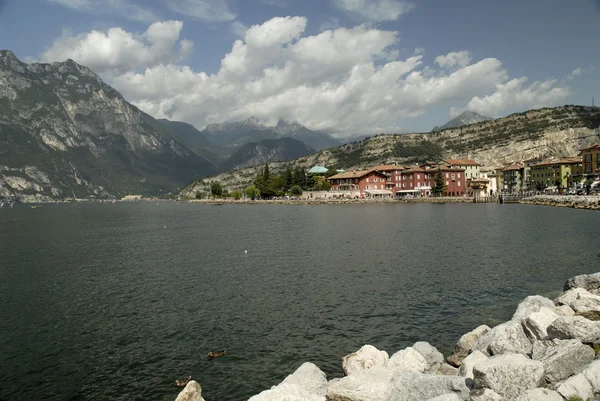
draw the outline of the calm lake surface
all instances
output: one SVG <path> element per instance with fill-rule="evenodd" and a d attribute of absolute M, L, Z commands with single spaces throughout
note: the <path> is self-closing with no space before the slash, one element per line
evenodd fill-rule
<path fill-rule="evenodd" d="M 35 210 L 22 206 L 0 211 L 0 400 L 143 400 L 174 401 L 180 389 L 173 385 L 176 378 L 192 375 L 202 386 L 207 401 L 239 401 L 275 385 L 305 361 L 315 362 L 330 378 L 342 375 L 341 358 L 368 343 L 392 353 L 419 340 L 427 340 L 447 354 L 460 335 L 481 324 L 494 325 L 510 318 L 520 300 L 531 293 L 555 297 L 569 276 L 600 271 L 600 212 L 524 205 L 469 204 L 293 205 L 202 205 L 165 203 L 157 204 L 45 205 Z M 226 349 L 228 356 L 211 361 L 205 360 L 208 351 Z"/>

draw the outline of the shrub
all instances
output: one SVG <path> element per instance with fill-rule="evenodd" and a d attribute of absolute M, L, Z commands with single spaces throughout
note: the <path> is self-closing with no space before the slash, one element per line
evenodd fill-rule
<path fill-rule="evenodd" d="M 290 188 L 290 194 L 294 196 L 299 196 L 302 194 L 302 190 L 300 186 L 296 185 L 295 185 Z"/>

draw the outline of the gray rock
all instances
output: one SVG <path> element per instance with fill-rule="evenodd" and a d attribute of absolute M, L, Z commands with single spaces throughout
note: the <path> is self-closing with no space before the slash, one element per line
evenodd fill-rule
<path fill-rule="evenodd" d="M 520 322 L 521 323 L 531 314 L 539 311 L 543 306 L 550 309 L 556 307 L 553 301 L 547 298 L 537 295 L 534 296 L 529 296 L 519 304 L 516 311 L 513 316 L 511 320 Z"/>
<path fill-rule="evenodd" d="M 582 288 L 589 291 L 593 291 L 600 290 L 600 273 L 593 273 L 595 274 L 583 275 L 579 275 L 568 279 L 564 286 L 564 292 L 574 288 Z"/>
<path fill-rule="evenodd" d="M 547 336 L 547 329 L 550 324 L 560 316 L 551 309 L 543 306 L 538 312 L 534 312 L 524 319 L 523 324 L 523 328 L 526 334 L 532 341 L 545 339 Z"/>
<path fill-rule="evenodd" d="M 486 388 L 487 389 L 479 389 L 471 391 L 469 401 L 502 401 L 505 399 L 495 392 L 491 390 Z"/>
<path fill-rule="evenodd" d="M 554 311 L 555 313 L 560 316 L 573 316 L 576 314 L 575 313 L 572 309 L 572 308 L 567 305 L 565 305 L 555 306 Z"/>
<path fill-rule="evenodd" d="M 558 305 L 569 305 L 576 313 L 580 313 L 594 311 L 600 311 L 600 296 L 592 294 L 583 288 L 576 288 L 563 293 L 555 300 Z"/>
<path fill-rule="evenodd" d="M 482 325 L 471 331 L 465 334 L 461 337 L 457 343 L 455 348 L 455 352 L 466 351 L 465 357 L 473 349 L 480 338 L 492 329 L 486 325 Z"/>
<path fill-rule="evenodd" d="M 454 393 L 449 393 L 451 394 L 446 394 L 435 397 L 428 400 L 426 401 L 463 401 L 464 399 Z"/>
<path fill-rule="evenodd" d="M 475 346 L 476 349 L 489 356 L 498 355 L 509 353 L 514 353 L 530 355 L 532 350 L 532 344 L 523 330 L 521 323 L 516 321 L 510 321 L 495 327 L 481 337 Z"/>
<path fill-rule="evenodd" d="M 520 401 L 564 401 L 560 394 L 555 391 L 549 389 L 543 388 L 538 388 L 526 391 L 526 392 L 516 400 Z"/>
<path fill-rule="evenodd" d="M 447 363 L 443 363 L 437 373 L 437 374 L 441 375 L 454 376 L 458 376 L 459 370 L 459 369 Z"/>
<path fill-rule="evenodd" d="M 594 352 L 591 347 L 583 344 L 578 339 L 566 340 L 553 339 L 555 340 L 538 341 L 534 344 L 532 358 L 543 363 L 545 371 L 544 379 L 549 383 L 555 383 L 563 380 L 576 373 L 582 372 L 587 365 L 593 361 L 594 356 Z"/>
<path fill-rule="evenodd" d="M 600 322 L 591 321 L 579 316 L 564 316 L 557 319 L 547 328 L 548 338 L 551 339 L 578 339 L 584 343 L 600 343 Z"/>
<path fill-rule="evenodd" d="M 487 388 L 492 390 L 509 400 L 515 399 L 524 391 L 536 388 L 542 383 L 544 374 L 544 368 L 542 362 L 530 360 L 523 355 L 515 354 L 508 354 L 493 357 L 483 362 L 476 364 L 473 370 L 474 374 L 474 387 L 477 389 Z"/>
<path fill-rule="evenodd" d="M 462 364 L 459 370 L 459 375 L 466 378 L 473 379 L 473 368 L 477 363 L 485 361 L 489 358 L 486 355 L 479 351 L 475 350 L 468 356 L 464 359 Z"/>
<path fill-rule="evenodd" d="M 380 366 L 375 366 L 371 368 L 345 377 L 339 380 L 330 382 L 327 391 L 327 401 L 375 401 L 390 400 L 390 394 L 392 387 L 392 379 L 395 373 L 387 368 Z"/>
<path fill-rule="evenodd" d="M 593 396 L 593 392 L 592 387 L 590 383 L 583 374 L 580 374 L 573 376 L 561 384 L 556 390 L 564 399 L 568 400 L 573 397 L 578 397 L 585 401 L 589 399 Z"/>
<path fill-rule="evenodd" d="M 408 374 L 398 374 L 393 377 L 392 382 L 392 387 L 389 400 L 400 401 L 424 401 L 442 395 L 453 393 L 457 394 L 461 400 L 466 400 L 469 394 L 469 390 L 465 383 L 465 379 L 460 377 L 450 376 L 432 375 L 417 373 L 410 373 Z"/>
<path fill-rule="evenodd" d="M 600 393 L 600 360 L 596 360 L 591 363 L 583 372 L 583 376 L 584 375 L 591 385 L 594 393 Z"/>
<path fill-rule="evenodd" d="M 205 401 L 201 395 L 202 390 L 200 385 L 196 381 L 192 380 L 187 383 L 187 384 L 183 390 L 179 394 L 175 401 Z"/>
<path fill-rule="evenodd" d="M 459 350 L 450 355 L 447 359 L 447 363 L 457 368 L 461 366 L 464 359 L 468 356 L 469 352 L 464 350 Z"/>
<path fill-rule="evenodd" d="M 433 346 L 427 342 L 422 342 L 417 342 L 411 347 L 423 355 L 427 363 L 427 366 L 425 370 L 426 373 L 434 373 L 438 371 L 444 361 L 444 356 Z"/>
<path fill-rule="evenodd" d="M 252 397 L 247 401 L 283 401 L 281 400 L 289 401 L 326 401 L 325 396 L 321 396 L 309 393 L 304 387 L 293 384 L 285 384 L 281 384 Z"/>
<path fill-rule="evenodd" d="M 397 352 L 390 357 L 387 367 L 395 372 L 404 373 L 417 372 L 421 373 L 425 371 L 427 367 L 427 362 L 424 356 L 411 347 Z"/>
<path fill-rule="evenodd" d="M 325 396 L 327 391 L 327 385 L 328 385 L 325 373 L 312 363 L 307 362 L 302 365 L 292 374 L 288 376 L 283 380 L 282 384 L 291 384 L 298 385 L 306 389 L 311 394 Z"/>
<path fill-rule="evenodd" d="M 388 354 L 384 351 L 380 351 L 375 347 L 371 345 L 364 345 L 361 349 L 356 352 L 343 357 L 342 362 L 343 369 L 346 375 L 356 374 L 376 366 L 386 367 L 389 360 Z"/>

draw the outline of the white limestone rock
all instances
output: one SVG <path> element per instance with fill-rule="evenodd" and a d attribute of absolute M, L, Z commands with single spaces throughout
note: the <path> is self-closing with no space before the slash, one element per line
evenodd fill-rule
<path fill-rule="evenodd" d="M 462 364 L 459 370 L 459 375 L 466 378 L 473 379 L 473 368 L 477 363 L 485 361 L 489 358 L 486 355 L 479 351 L 475 350 L 468 356 L 464 359 Z"/>
<path fill-rule="evenodd" d="M 342 362 L 343 369 L 346 375 L 350 375 L 362 372 L 376 366 L 380 366 L 384 367 L 387 366 L 389 359 L 387 352 L 378 350 L 377 348 L 371 345 L 364 345 L 361 349 L 356 352 L 343 357 Z"/>
<path fill-rule="evenodd" d="M 545 388 L 537 388 L 532 390 L 529 390 L 522 394 L 516 401 L 564 401 L 560 394 L 555 391 Z"/>
<path fill-rule="evenodd" d="M 583 275 L 579 275 L 568 279 L 564 286 L 564 292 L 574 288 L 582 288 L 593 293 L 597 294 L 600 289 L 600 273 L 593 273 L 595 274 Z"/>
<path fill-rule="evenodd" d="M 561 384 L 556 390 L 566 401 L 573 397 L 578 397 L 585 401 L 589 399 L 593 396 L 593 392 L 592 387 L 590 383 L 582 373 L 573 376 Z"/>
<path fill-rule="evenodd" d="M 443 363 L 440 368 L 437 372 L 437 374 L 441 375 L 452 376 L 458 376 L 459 372 L 459 369 L 447 363 Z"/>
<path fill-rule="evenodd" d="M 285 384 L 281 384 L 269 390 L 264 391 L 250 398 L 248 401 L 326 401 L 326 397 L 312 394 L 303 387 L 295 384 Z"/>
<path fill-rule="evenodd" d="M 562 316 L 557 319 L 547 328 L 548 338 L 551 339 L 577 339 L 584 343 L 600 343 L 600 322 L 595 321 L 591 321 L 583 317 L 577 316 Z"/>
<path fill-rule="evenodd" d="M 192 380 L 187 383 L 187 384 L 183 390 L 179 394 L 175 401 L 205 401 L 201 395 L 202 390 L 200 385 L 196 381 Z"/>
<path fill-rule="evenodd" d="M 489 389 L 485 388 L 486 389 L 479 389 L 471 391 L 469 401 L 504 401 L 504 398 L 495 392 Z"/>
<path fill-rule="evenodd" d="M 594 352 L 591 347 L 583 344 L 578 339 L 566 340 L 553 339 L 555 340 L 538 341 L 534 344 L 532 358 L 543 363 L 545 371 L 544 379 L 549 383 L 555 383 L 565 379 L 576 373 L 582 372 L 584 368 L 594 360 Z"/>
<path fill-rule="evenodd" d="M 328 387 L 326 396 L 328 401 L 377 401 L 390 400 L 390 394 L 392 387 L 392 379 L 395 373 L 392 371 L 382 366 L 373 366 L 375 367 L 358 372 L 335 381 L 330 381 Z"/>
<path fill-rule="evenodd" d="M 555 300 L 558 305 L 569 305 L 576 313 L 580 313 L 594 311 L 600 311 L 600 296 L 592 294 L 583 288 L 574 288 L 574 289 L 564 292 Z"/>
<path fill-rule="evenodd" d="M 511 320 L 516 321 L 521 323 L 530 315 L 535 312 L 539 312 L 541 308 L 545 307 L 551 309 L 555 307 L 555 305 L 553 301 L 547 298 L 537 295 L 533 296 L 529 296 L 519 304 L 516 311 L 513 316 Z"/>
<path fill-rule="evenodd" d="M 567 305 L 566 305 L 555 306 L 554 311 L 555 313 L 560 316 L 573 316 L 576 314 L 575 313 L 571 307 Z"/>
<path fill-rule="evenodd" d="M 438 371 L 444 362 L 444 355 L 440 352 L 433 346 L 427 342 L 420 341 L 415 343 L 412 348 L 423 355 L 427 363 L 425 371 L 427 373 L 434 373 Z"/>
<path fill-rule="evenodd" d="M 464 401 L 464 399 L 454 393 L 448 393 L 450 394 L 446 394 L 435 397 L 428 400 L 426 401 Z"/>
<path fill-rule="evenodd" d="M 457 343 L 455 348 L 455 352 L 460 350 L 465 351 L 468 353 L 474 348 L 477 343 L 479 339 L 491 330 L 489 326 L 485 325 L 482 325 L 471 331 L 465 334 L 461 337 Z"/>
<path fill-rule="evenodd" d="M 325 373 L 318 368 L 314 363 L 307 362 L 302 365 L 292 374 L 288 376 L 283 380 L 282 384 L 291 384 L 298 385 L 306 389 L 311 394 L 322 396 L 325 396 L 327 391 L 327 381 Z"/>
<path fill-rule="evenodd" d="M 407 374 L 395 374 L 392 379 L 392 386 L 389 400 L 398 401 L 425 401 L 443 395 L 454 393 L 462 400 L 466 400 L 469 395 L 469 390 L 465 383 L 465 379 L 460 377 L 450 376 L 433 375 L 418 373 L 409 373 Z"/>
<path fill-rule="evenodd" d="M 523 330 L 521 323 L 516 321 L 509 321 L 495 327 L 481 337 L 475 346 L 476 349 L 489 356 L 511 353 L 530 355 L 532 350 L 532 343 L 528 338 Z"/>
<path fill-rule="evenodd" d="M 542 307 L 538 312 L 534 312 L 524 319 L 523 324 L 523 328 L 526 334 L 532 341 L 545 339 L 547 336 L 547 329 L 550 324 L 559 317 L 551 308 Z"/>
<path fill-rule="evenodd" d="M 595 360 L 583 371 L 583 375 L 584 375 L 591 385 L 594 393 L 600 393 L 600 360 Z"/>
<path fill-rule="evenodd" d="M 411 347 L 405 349 L 397 352 L 390 357 L 387 367 L 396 372 L 403 373 L 418 372 L 420 373 L 425 371 L 428 365 L 426 359 L 422 354 Z"/>
<path fill-rule="evenodd" d="M 544 369 L 542 362 L 530 360 L 523 355 L 517 354 L 507 354 L 493 357 L 485 361 L 479 363 L 473 368 L 474 376 L 474 387 L 477 389 L 487 388 L 492 390 L 499 394 L 508 400 L 512 400 L 518 397 L 524 391 L 536 388 L 543 383 Z"/>

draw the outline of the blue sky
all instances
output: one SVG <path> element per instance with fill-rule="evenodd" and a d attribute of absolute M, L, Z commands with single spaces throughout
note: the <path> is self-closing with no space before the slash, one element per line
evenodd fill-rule
<path fill-rule="evenodd" d="M 155 116 L 188 121 L 201 129 L 208 123 L 256 117 L 271 124 L 280 118 L 298 121 L 313 129 L 327 130 L 339 135 L 430 130 L 466 108 L 495 117 L 535 107 L 569 104 L 590 104 L 593 95 L 600 101 L 600 51 L 600 1 L 590 0 L 516 0 L 494 1 L 468 0 L 155 0 L 0 0 L 0 48 L 13 50 L 21 60 L 51 62 L 71 58 L 93 69 L 137 106 Z"/>

